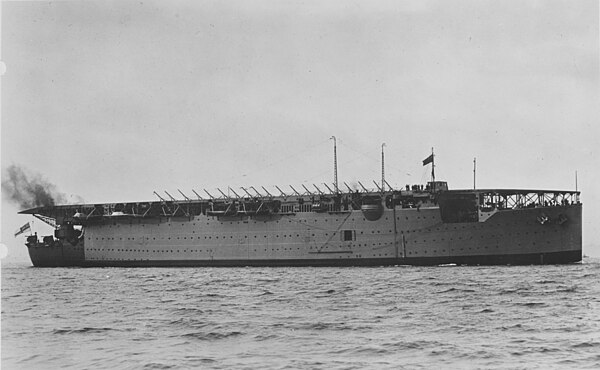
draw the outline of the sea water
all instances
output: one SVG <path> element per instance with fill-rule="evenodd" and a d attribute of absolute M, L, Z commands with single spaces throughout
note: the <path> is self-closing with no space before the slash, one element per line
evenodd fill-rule
<path fill-rule="evenodd" d="M 2 271 L 2 369 L 165 369 L 196 368 L 223 369 L 321 369 L 540 368 L 600 368 L 600 260 L 587 259 L 581 264 L 540 266 L 477 266 L 317 268 L 35 268 L 24 265 L 3 266 Z"/>

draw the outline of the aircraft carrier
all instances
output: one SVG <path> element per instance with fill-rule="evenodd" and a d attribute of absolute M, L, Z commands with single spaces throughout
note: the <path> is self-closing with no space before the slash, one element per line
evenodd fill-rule
<path fill-rule="evenodd" d="M 152 266 L 351 266 L 456 264 L 461 265 L 522 264 L 555 264 L 579 262 L 582 258 L 582 207 L 579 191 L 553 190 L 492 189 L 449 190 L 446 182 L 435 181 L 394 190 L 384 181 L 374 189 L 368 189 L 360 183 L 360 189 L 338 189 L 337 174 L 335 184 L 290 189 L 286 193 L 276 186 L 278 194 L 263 188 L 260 192 L 254 188 L 229 189 L 218 196 L 200 196 L 195 190 L 193 199 L 181 192 L 182 199 L 158 196 L 157 201 L 66 205 L 33 208 L 19 212 L 34 216 L 55 227 L 54 236 L 29 235 L 26 242 L 33 265 L 41 267 L 64 266 L 98 267 L 105 266 L 147 267 Z"/>

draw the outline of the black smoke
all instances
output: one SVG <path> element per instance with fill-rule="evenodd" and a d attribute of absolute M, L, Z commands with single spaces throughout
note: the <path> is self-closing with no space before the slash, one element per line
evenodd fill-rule
<path fill-rule="evenodd" d="M 44 206 L 53 206 L 57 204 L 65 204 L 67 198 L 65 194 L 59 192 L 55 186 L 43 178 L 41 174 L 32 173 L 21 167 L 13 164 L 7 168 L 3 172 L 1 185 L 3 197 L 17 204 L 21 209 L 25 209 Z"/>

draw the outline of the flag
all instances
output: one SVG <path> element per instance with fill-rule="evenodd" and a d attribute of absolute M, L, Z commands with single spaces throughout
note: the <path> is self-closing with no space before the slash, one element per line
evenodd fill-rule
<path fill-rule="evenodd" d="M 27 223 L 21 227 L 19 227 L 21 228 L 14 233 L 15 237 L 31 229 L 29 221 L 28 223 Z"/>
<path fill-rule="evenodd" d="M 432 153 L 431 155 L 427 157 L 427 158 L 423 160 L 423 166 L 424 166 L 428 164 L 433 162 L 434 156 Z"/>

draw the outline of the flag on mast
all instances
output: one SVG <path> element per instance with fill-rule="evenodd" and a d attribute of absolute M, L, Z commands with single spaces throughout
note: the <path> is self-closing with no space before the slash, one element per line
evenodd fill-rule
<path fill-rule="evenodd" d="M 30 223 L 28 221 L 26 224 L 19 228 L 20 229 L 16 231 L 14 235 L 16 237 L 21 234 L 31 229 Z"/>
<path fill-rule="evenodd" d="M 423 161 L 423 166 L 427 165 L 428 164 L 433 162 L 434 157 L 433 153 L 425 159 Z"/>
<path fill-rule="evenodd" d="M 423 160 L 423 166 L 424 166 L 430 163 L 432 164 L 431 175 L 431 182 L 434 183 L 435 181 L 435 174 L 434 155 L 433 149 L 432 147 L 432 152 L 430 156 Z"/>

